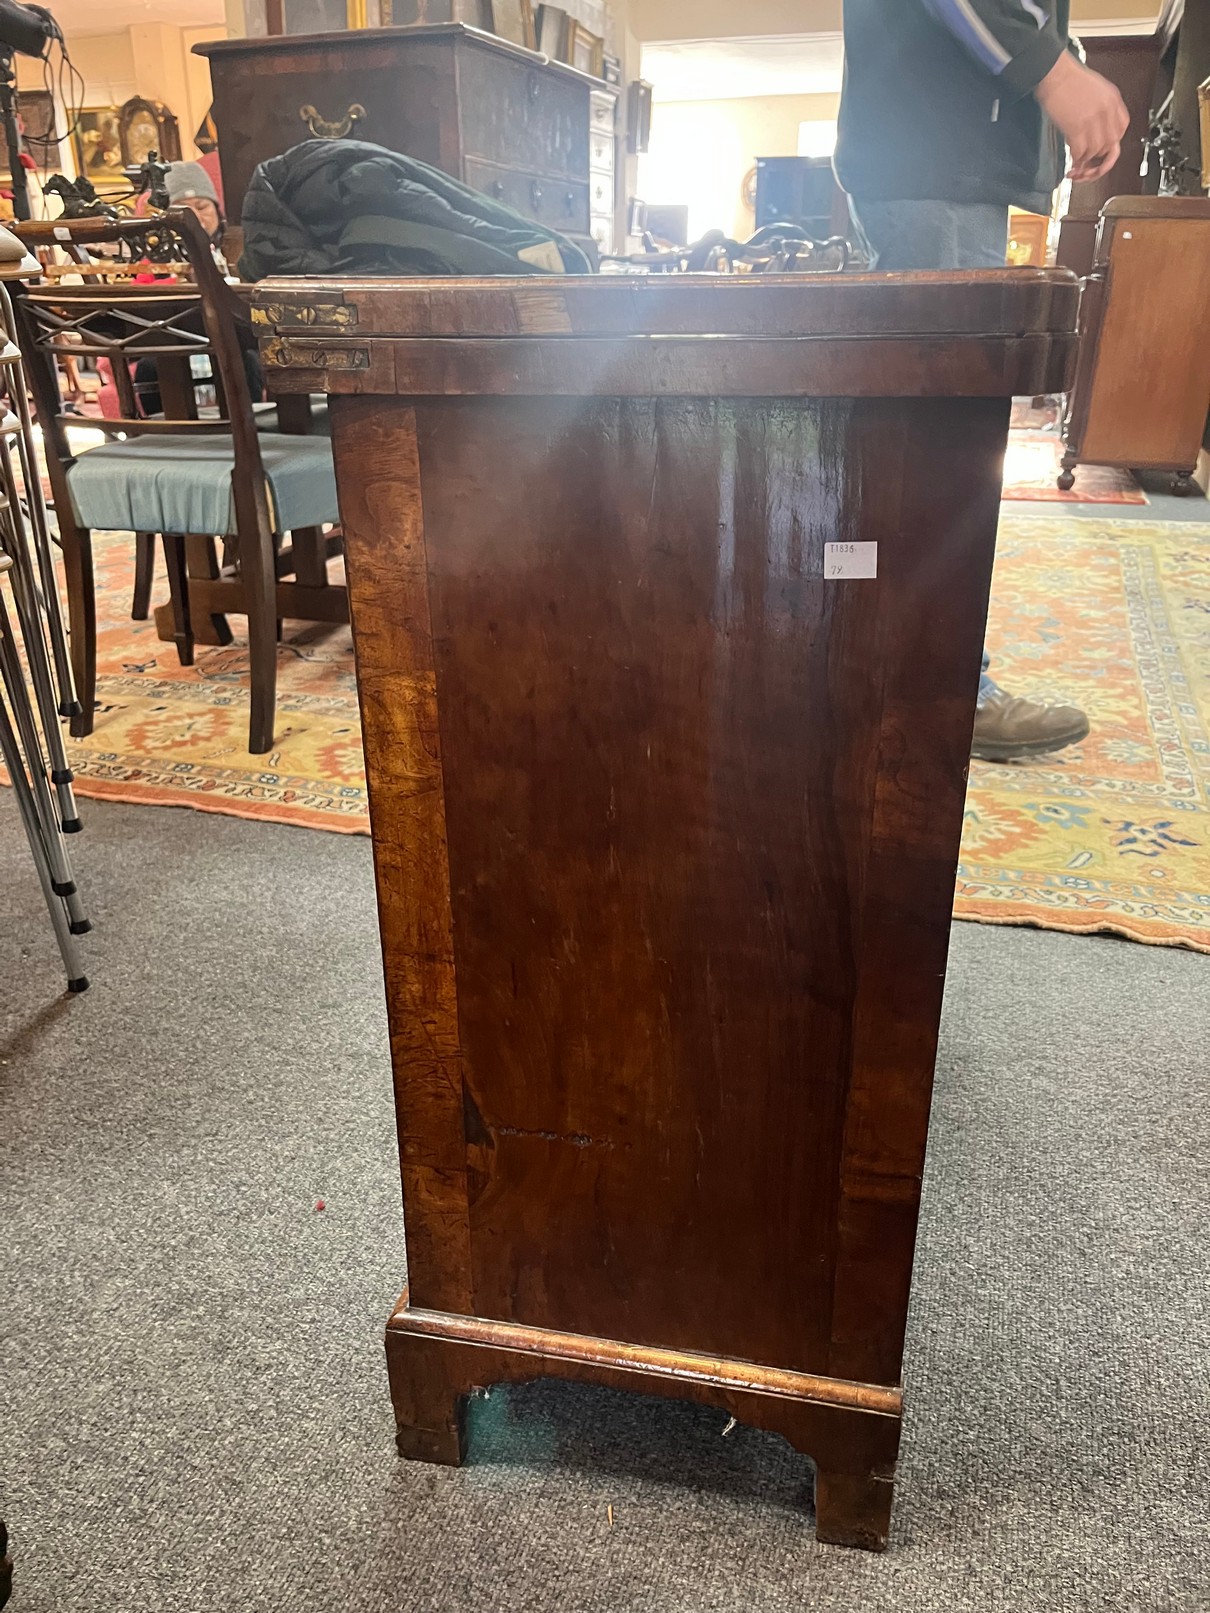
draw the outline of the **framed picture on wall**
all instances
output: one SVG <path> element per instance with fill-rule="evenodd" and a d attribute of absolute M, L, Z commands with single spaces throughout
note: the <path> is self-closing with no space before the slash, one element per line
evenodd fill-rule
<path fill-rule="evenodd" d="M 61 164 L 53 98 L 45 91 L 22 91 L 17 96 L 17 112 L 25 149 L 40 172 L 47 172 L 58 169 Z M 0 146 L 0 158 L 7 173 L 7 150 Z"/>
<path fill-rule="evenodd" d="M 572 18 L 568 22 L 565 62 L 576 69 L 599 79 L 604 75 L 604 40 Z"/>
<path fill-rule="evenodd" d="M 81 108 L 71 137 L 78 173 L 89 180 L 99 192 L 112 194 L 129 191 L 129 183 L 123 171 L 125 164 L 122 151 L 119 110 L 116 106 Z"/>
<path fill-rule="evenodd" d="M 544 4 L 538 7 L 537 20 L 537 48 L 552 61 L 565 61 L 567 31 L 570 19 L 567 13 L 560 7 Z"/>
<path fill-rule="evenodd" d="M 510 42 L 531 50 L 537 50 L 537 33 L 535 15 L 531 0 L 490 0 L 492 31 L 498 36 Z"/>

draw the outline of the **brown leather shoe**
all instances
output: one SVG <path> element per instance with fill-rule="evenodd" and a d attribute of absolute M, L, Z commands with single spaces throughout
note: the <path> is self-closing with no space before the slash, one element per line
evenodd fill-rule
<path fill-rule="evenodd" d="M 1005 761 L 1048 754 L 1082 741 L 1089 734 L 1089 721 L 1084 712 L 1074 706 L 1046 704 L 1012 696 L 994 684 L 984 697 L 976 714 L 971 751 L 972 757 L 990 761 Z"/>

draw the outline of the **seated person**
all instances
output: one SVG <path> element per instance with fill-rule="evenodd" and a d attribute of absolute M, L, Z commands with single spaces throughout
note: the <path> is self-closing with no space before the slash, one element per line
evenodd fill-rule
<path fill-rule="evenodd" d="M 209 175 L 200 163 L 193 161 L 178 161 L 169 166 L 165 181 L 170 208 L 187 208 L 195 214 L 207 234 L 216 263 L 223 275 L 229 272 L 221 247 L 226 224 L 217 191 Z"/>
<path fill-rule="evenodd" d="M 181 161 L 169 165 L 165 181 L 170 208 L 187 208 L 195 214 L 207 234 L 216 265 L 225 276 L 229 271 L 220 247 L 226 226 L 216 189 L 209 175 L 199 162 Z M 135 382 L 142 413 L 155 416 L 162 412 L 162 402 L 156 385 L 155 359 L 146 358 L 139 361 L 135 371 Z M 264 392 L 262 371 L 255 346 L 248 346 L 242 354 L 252 401 L 261 401 Z M 198 377 L 202 383 L 208 378 Z"/>

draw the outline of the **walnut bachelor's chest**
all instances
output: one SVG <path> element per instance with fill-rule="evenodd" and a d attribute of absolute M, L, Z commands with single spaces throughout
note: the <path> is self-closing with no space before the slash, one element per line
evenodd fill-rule
<path fill-rule="evenodd" d="M 370 790 L 401 1152 L 409 1285 L 387 1324 L 388 1361 L 401 1451 L 452 1464 L 463 1458 L 462 1404 L 472 1387 L 551 1374 L 701 1401 L 785 1438 L 815 1460 L 818 1537 L 873 1549 L 886 1544 L 902 1410 L 901 1366 L 954 885 L 1011 396 L 1062 389 L 1072 356 L 1077 284 L 1067 273 L 1020 270 L 968 275 L 269 282 L 258 291 L 267 373 L 278 390 L 329 391 Z"/>

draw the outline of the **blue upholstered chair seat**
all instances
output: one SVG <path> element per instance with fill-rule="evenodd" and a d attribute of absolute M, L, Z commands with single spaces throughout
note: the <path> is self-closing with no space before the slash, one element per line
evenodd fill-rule
<path fill-rule="evenodd" d="M 232 486 L 234 454 L 231 438 L 223 434 L 200 435 L 172 433 L 110 442 L 84 453 L 68 470 L 68 483 L 76 518 L 82 526 L 95 529 L 215 535 L 237 532 Z M 257 436 L 268 487 L 271 523 L 278 534 L 339 519 L 330 439 L 323 436 L 297 436 L 260 431 Z"/>

